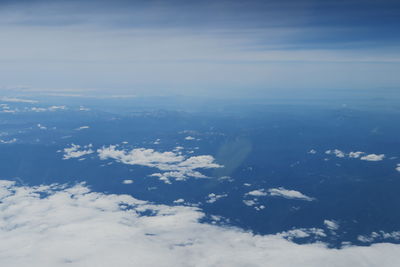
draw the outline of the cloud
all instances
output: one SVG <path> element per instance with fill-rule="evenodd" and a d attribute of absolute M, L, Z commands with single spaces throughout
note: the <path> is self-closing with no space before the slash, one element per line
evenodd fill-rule
<path fill-rule="evenodd" d="M 389 239 L 393 240 L 398 241 L 400 240 L 400 231 L 395 231 L 388 233 L 383 231 L 380 231 L 376 232 L 372 232 L 371 234 L 367 235 L 360 235 L 356 238 L 360 241 L 366 243 L 370 243 L 374 242 L 378 240 L 380 241 Z"/>
<path fill-rule="evenodd" d="M 246 195 L 254 196 L 258 197 L 259 196 L 266 196 L 267 194 L 264 189 L 257 189 L 259 190 L 254 190 L 247 193 Z"/>
<path fill-rule="evenodd" d="M 11 97 L 2 97 L 1 96 L 0 101 L 6 102 L 21 103 L 30 103 L 30 104 L 34 103 L 38 103 L 38 101 L 34 100 L 26 99 Z"/>
<path fill-rule="evenodd" d="M 159 139 L 157 139 L 152 143 L 157 145 L 161 143 L 161 140 Z"/>
<path fill-rule="evenodd" d="M 326 237 L 324 230 L 317 228 L 298 228 L 300 229 L 295 229 L 279 233 L 278 235 L 283 237 L 289 240 L 305 238 L 313 236 L 316 240 L 317 239 L 321 237 Z"/>
<path fill-rule="evenodd" d="M 380 161 L 384 159 L 385 157 L 385 155 L 383 154 L 371 154 L 364 156 L 360 158 L 361 160 L 370 161 Z"/>
<path fill-rule="evenodd" d="M 187 136 L 186 138 L 185 136 L 185 140 L 195 140 L 195 138 L 191 136 Z"/>
<path fill-rule="evenodd" d="M 395 169 L 399 172 L 400 172 L 400 163 L 398 164 L 397 164 Z"/>
<path fill-rule="evenodd" d="M 316 267 L 323 266 L 356 266 L 363 267 L 378 266 L 387 267 L 400 265 L 400 245 L 383 243 L 366 246 L 347 246 L 341 249 L 331 249 L 321 242 L 300 245 L 290 241 L 291 237 L 300 237 L 312 234 L 323 234 L 322 229 L 294 229 L 288 232 L 272 235 L 255 235 L 237 228 L 227 227 L 198 222 L 205 216 L 200 209 L 192 207 L 157 205 L 138 200 L 128 195 L 117 195 L 92 192 L 82 184 L 69 187 L 54 184 L 49 186 L 17 186 L 12 182 L 2 180 L 0 184 L 0 239 L 0 266 L 8 267 L 15 266 L 23 267 L 102 266 L 174 266 L 178 267 L 183 266 L 272 266 L 277 267 L 300 266 Z"/>
<path fill-rule="evenodd" d="M 305 195 L 298 191 L 292 190 L 288 190 L 282 187 L 278 187 L 280 188 L 272 188 L 267 190 L 267 192 L 263 189 L 259 189 L 251 191 L 245 194 L 245 196 L 261 197 L 270 196 L 277 196 L 286 198 L 291 199 L 297 199 L 310 201 L 314 200 L 314 199 Z M 255 204 L 257 204 L 257 199 L 255 199 L 251 202 L 245 202 L 246 205 L 251 206 Z"/>
<path fill-rule="evenodd" d="M 337 230 L 338 228 L 339 230 L 339 225 L 336 221 L 330 220 L 324 220 L 324 225 L 329 229 L 333 231 Z"/>
<path fill-rule="evenodd" d="M 74 130 L 80 131 L 81 130 L 88 129 L 91 127 L 87 126 L 82 126 L 77 128 Z"/>
<path fill-rule="evenodd" d="M 207 197 L 207 198 L 206 202 L 211 204 L 212 203 L 213 203 L 220 199 L 229 196 L 226 194 L 222 194 L 218 195 L 214 193 L 210 193 Z"/>
<path fill-rule="evenodd" d="M 370 154 L 364 155 L 367 153 L 359 151 L 355 152 L 349 152 L 348 154 L 340 150 L 336 149 L 333 150 L 329 150 L 325 151 L 325 154 L 332 155 L 334 155 L 339 158 L 344 158 L 346 157 L 358 159 L 366 161 L 380 161 L 384 159 L 386 155 L 382 154 Z"/>
<path fill-rule="evenodd" d="M 125 181 L 124 179 L 122 183 L 125 184 L 133 184 L 134 181 L 130 179 L 126 179 Z"/>
<path fill-rule="evenodd" d="M 366 152 L 362 152 L 358 151 L 359 152 L 350 152 L 349 155 L 350 158 L 358 158 L 363 154 Z"/>
<path fill-rule="evenodd" d="M 0 104 L 0 108 L 2 109 L 1 112 L 4 113 L 15 113 L 19 110 L 15 109 L 15 110 L 10 108 L 10 106 L 6 104 Z"/>
<path fill-rule="evenodd" d="M 12 144 L 18 141 L 17 140 L 16 138 L 11 138 L 13 139 L 6 140 L 0 139 L 0 144 Z"/>
<path fill-rule="evenodd" d="M 36 112 L 45 112 L 49 111 L 52 112 L 60 110 L 65 110 L 68 108 L 65 106 L 53 106 L 55 105 L 48 107 L 47 108 L 39 107 L 33 107 L 29 110 Z"/>
<path fill-rule="evenodd" d="M 28 112 L 49 112 L 47 111 L 53 112 L 59 110 L 64 110 L 68 108 L 65 106 L 55 106 L 55 105 L 47 107 L 29 107 L 17 108 L 11 109 L 9 105 L 5 104 L 0 104 L 1 112 L 7 113 Z M 6 102 L 29 103 L 29 104 L 38 103 L 36 102 L 38 101 L 15 98 L 0 98 L 0 101 L 6 99 Z"/>
<path fill-rule="evenodd" d="M 180 199 L 174 200 L 173 203 L 176 204 L 180 204 L 185 202 L 185 200 L 181 198 Z"/>
<path fill-rule="evenodd" d="M 296 199 L 301 200 L 312 201 L 315 199 L 305 195 L 298 191 L 292 190 L 288 190 L 282 187 L 278 187 L 280 188 L 273 188 L 268 190 L 270 196 L 275 196 L 282 197 L 290 199 Z"/>
<path fill-rule="evenodd" d="M 336 157 L 343 158 L 345 157 L 345 153 L 343 151 L 336 149 L 332 150 L 329 150 L 325 151 L 325 154 L 331 155 L 332 154 L 336 156 Z"/>
<path fill-rule="evenodd" d="M 254 200 L 243 200 L 243 203 L 248 206 L 253 206 L 257 204 L 259 204 Z"/>
<path fill-rule="evenodd" d="M 79 145 L 72 144 L 71 147 L 67 148 L 64 148 L 63 151 L 64 152 L 63 159 L 65 160 L 73 158 L 79 158 L 86 155 L 94 153 L 94 150 L 92 150 L 92 144 L 87 145 L 82 147 Z M 82 150 L 79 149 L 83 148 L 82 149 Z"/>
<path fill-rule="evenodd" d="M 47 127 L 39 123 L 38 125 L 37 123 L 37 127 L 42 130 L 47 130 Z"/>
<path fill-rule="evenodd" d="M 140 148 L 136 148 L 129 151 L 119 150 L 114 144 L 97 150 L 99 156 L 101 160 L 112 159 L 124 164 L 145 166 L 158 169 L 162 172 L 152 174 L 153 177 L 157 177 L 166 183 L 171 183 L 171 179 L 180 180 L 185 180 L 191 177 L 196 178 L 208 178 L 203 174 L 196 170 L 198 169 L 222 168 L 222 166 L 214 162 L 214 158 L 210 155 L 204 155 L 188 157 L 188 158 L 180 154 L 173 151 L 159 152 L 152 149 Z"/>

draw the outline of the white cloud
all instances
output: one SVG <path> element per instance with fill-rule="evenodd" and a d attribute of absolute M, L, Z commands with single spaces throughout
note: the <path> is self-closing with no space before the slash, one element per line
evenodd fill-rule
<path fill-rule="evenodd" d="M 129 151 L 121 150 L 117 149 L 117 146 L 111 145 L 97 150 L 99 156 L 101 160 L 114 159 L 121 163 L 132 165 L 140 165 L 159 169 L 162 173 L 155 173 L 150 176 L 158 177 L 161 180 L 167 183 L 171 183 L 170 179 L 181 180 L 185 180 L 190 177 L 199 178 L 206 178 L 206 176 L 196 170 L 199 169 L 220 168 L 222 166 L 214 162 L 214 158 L 210 155 L 193 156 L 187 158 L 180 154 L 173 151 L 162 152 L 158 152 L 152 149 L 136 148 Z"/>
<path fill-rule="evenodd" d="M 88 129 L 91 127 L 87 126 L 82 126 L 77 128 L 74 130 L 80 131 L 81 130 Z"/>
<path fill-rule="evenodd" d="M 333 150 L 329 150 L 325 151 L 325 154 L 331 155 L 335 155 L 336 157 L 343 158 L 347 157 L 352 158 L 354 158 L 366 161 L 380 161 L 384 159 L 386 155 L 382 154 L 370 154 L 363 156 L 362 155 L 367 153 L 359 151 L 355 152 L 351 152 L 348 154 L 340 150 L 336 149 Z"/>
<path fill-rule="evenodd" d="M 125 181 L 124 179 L 122 183 L 125 184 L 133 184 L 134 181 L 130 179 L 125 179 Z"/>
<path fill-rule="evenodd" d="M 400 163 L 398 164 L 397 164 L 395 169 L 399 172 L 400 172 Z"/>
<path fill-rule="evenodd" d="M 90 111 L 90 109 L 82 106 L 80 106 L 79 109 L 81 111 Z"/>
<path fill-rule="evenodd" d="M 400 231 L 394 231 L 389 233 L 382 231 L 378 231 L 380 232 L 372 232 L 371 234 L 367 235 L 360 235 L 356 238 L 360 241 L 365 243 L 369 243 L 373 242 L 377 240 L 386 240 L 384 239 L 400 240 Z"/>
<path fill-rule="evenodd" d="M 195 140 L 195 138 L 191 136 L 187 136 L 186 138 L 185 136 L 185 140 Z"/>
<path fill-rule="evenodd" d="M 266 196 L 267 194 L 264 189 L 257 189 L 259 190 L 254 190 L 247 193 L 246 195 L 255 196 L 257 197 L 262 196 Z"/>
<path fill-rule="evenodd" d="M 357 151 L 359 152 L 350 152 L 349 155 L 350 158 L 358 158 L 363 154 L 365 154 L 365 152 Z"/>
<path fill-rule="evenodd" d="M 49 111 L 64 110 L 66 109 L 66 106 L 62 105 L 63 106 L 58 106 L 52 105 L 54 106 L 50 106 L 48 109 Z"/>
<path fill-rule="evenodd" d="M 86 155 L 94 153 L 94 152 L 92 149 L 92 144 L 87 145 L 82 147 L 79 145 L 71 144 L 71 147 L 67 148 L 64 148 L 63 151 L 64 152 L 63 159 L 65 160 L 73 158 L 79 158 Z M 83 148 L 82 149 L 82 150 L 79 149 Z"/>
<path fill-rule="evenodd" d="M 156 139 L 153 143 L 154 144 L 160 144 L 161 140 L 160 139 Z"/>
<path fill-rule="evenodd" d="M 243 203 L 247 206 L 253 206 L 259 204 L 254 200 L 243 200 Z"/>
<path fill-rule="evenodd" d="M 41 107 L 33 107 L 29 110 L 36 112 L 42 112 L 51 111 L 51 112 L 59 110 L 65 110 L 66 108 L 66 106 L 53 106 L 55 105 L 48 107 L 47 108 Z"/>
<path fill-rule="evenodd" d="M 339 225 L 336 221 L 330 220 L 324 220 L 324 225 L 329 229 L 333 231 L 337 230 L 338 228 L 339 230 Z"/>
<path fill-rule="evenodd" d="M 312 149 L 311 150 L 307 152 L 310 154 L 315 154 L 318 152 L 316 150 Z"/>
<path fill-rule="evenodd" d="M 3 144 L 11 144 L 17 142 L 17 139 L 15 138 L 11 138 L 13 139 L 7 140 L 0 139 L 0 143 Z"/>
<path fill-rule="evenodd" d="M 41 124 L 37 124 L 37 127 L 42 130 L 46 130 L 47 128 L 47 127 Z"/>
<path fill-rule="evenodd" d="M 329 154 L 330 156 L 332 154 L 336 156 L 336 157 L 343 158 L 346 156 L 344 152 L 340 150 L 336 149 L 332 150 L 329 150 L 325 151 L 325 154 Z"/>
<path fill-rule="evenodd" d="M 385 155 L 383 154 L 371 154 L 364 156 L 360 158 L 361 160 L 370 161 L 380 161 L 384 159 L 385 157 Z"/>
<path fill-rule="evenodd" d="M 289 240 L 304 238 L 306 238 L 312 236 L 315 238 L 326 237 L 324 230 L 317 228 L 298 228 L 300 229 L 295 229 L 279 233 L 277 235 L 281 236 L 288 239 Z"/>
<path fill-rule="evenodd" d="M 225 182 L 234 182 L 234 179 L 232 177 L 228 176 L 222 176 L 218 178 L 219 181 L 223 182 L 227 181 Z"/>
<path fill-rule="evenodd" d="M 297 238 L 312 234 L 323 235 L 320 229 L 295 229 L 290 232 L 273 235 L 255 235 L 236 228 L 229 228 L 198 222 L 205 215 L 197 208 L 192 207 L 157 205 L 135 199 L 127 195 L 116 195 L 91 192 L 85 186 L 63 187 L 57 185 L 33 187 L 15 185 L 8 181 L 0 181 L 0 188 L 0 266 L 8 267 L 15 266 L 21 267 L 104 266 L 155 266 L 159 267 L 170 266 L 194 266 L 198 267 L 219 266 L 266 266 L 283 267 L 300 266 L 315 267 L 354 266 L 363 267 L 378 266 L 382 267 L 399 266 L 400 245 L 385 243 L 381 243 L 368 246 L 347 246 L 341 249 L 331 249 L 321 242 L 300 245 L 290 241 L 290 236 Z"/>
<path fill-rule="evenodd" d="M 227 197 L 227 194 L 222 194 L 218 195 L 214 193 L 210 193 L 207 197 L 207 198 L 206 202 L 211 204 L 212 203 L 213 203 L 222 198 Z"/>
<path fill-rule="evenodd" d="M 181 198 L 179 199 L 178 199 L 172 202 L 175 204 L 180 204 L 185 202 L 185 200 Z"/>
<path fill-rule="evenodd" d="M 6 102 L 23 103 L 36 103 L 39 101 L 26 99 L 11 97 L 2 97 L 1 96 L 0 101 Z"/>
<path fill-rule="evenodd" d="M 298 191 L 292 190 L 288 190 L 282 187 L 278 187 L 280 188 L 273 188 L 268 190 L 270 196 L 277 196 L 286 198 L 291 199 L 296 199 L 310 201 L 314 200 L 314 199 L 305 195 Z"/>

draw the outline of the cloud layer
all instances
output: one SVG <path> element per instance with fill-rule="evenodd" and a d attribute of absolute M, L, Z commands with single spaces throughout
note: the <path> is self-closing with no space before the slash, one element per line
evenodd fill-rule
<path fill-rule="evenodd" d="M 12 182 L 2 180 L 0 184 L 0 252 L 0 265 L 6 267 L 17 266 L 21 267 L 96 266 L 218 266 L 272 266 L 276 267 L 287 266 L 396 266 L 400 264 L 399 254 L 400 250 L 399 245 L 385 243 L 364 247 L 349 246 L 342 249 L 330 249 L 321 243 L 299 245 L 288 240 L 289 233 L 263 236 L 256 235 L 234 228 L 228 228 L 198 222 L 204 215 L 199 209 L 191 207 L 156 205 L 135 199 L 126 195 L 111 195 L 93 192 L 81 184 L 70 187 L 57 185 L 30 187 L 16 185 Z M 291 235 L 309 234 L 301 229 Z"/>

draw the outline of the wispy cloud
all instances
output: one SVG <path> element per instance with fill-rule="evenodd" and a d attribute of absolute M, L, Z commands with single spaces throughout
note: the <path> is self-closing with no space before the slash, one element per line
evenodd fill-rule
<path fill-rule="evenodd" d="M 294 199 L 310 201 L 316 200 L 315 199 L 305 195 L 302 193 L 298 191 L 294 190 L 289 190 L 282 187 L 278 187 L 280 188 L 272 188 L 268 190 L 269 194 L 269 195 L 273 196 L 282 197 L 289 199 Z"/>
<path fill-rule="evenodd" d="M 39 101 L 33 100 L 20 98 L 10 97 L 2 97 L 1 96 L 0 101 L 5 102 L 22 103 L 27 103 L 31 104 L 36 103 Z"/>
<path fill-rule="evenodd" d="M 0 12 L 0 35 L 13 37 L 2 40 L 0 75 L 3 85 L 19 84 L 22 77 L 29 81 L 31 87 L 63 92 L 68 88 L 78 88 L 76 95 L 94 88 L 102 92 L 114 92 L 107 97 L 129 97 L 142 94 L 165 94 L 166 87 L 169 93 L 203 94 L 228 96 L 246 94 L 251 87 L 259 94 L 261 89 L 277 93 L 283 88 L 326 90 L 332 88 L 347 88 L 350 82 L 353 88 L 372 88 L 384 86 L 397 86 L 400 82 L 396 77 L 399 67 L 398 39 L 395 35 L 397 16 L 389 16 L 393 10 L 388 1 L 383 1 L 387 11 L 378 10 L 375 5 L 363 4 L 363 12 L 351 5 L 340 2 L 331 5 L 324 2 L 306 1 L 281 3 L 277 1 L 254 1 L 245 4 L 238 1 L 209 2 L 193 1 L 183 3 L 158 1 L 148 5 L 141 1 L 118 1 L 114 3 L 86 1 L 70 3 L 65 1 L 58 2 L 36 1 L 30 3 L 22 1 L 12 5 L 3 5 Z M 377 14 L 381 14 L 380 19 L 375 21 L 375 27 L 369 27 L 372 17 L 376 18 Z M 341 10 L 339 15 L 334 15 L 331 10 Z M 390 28 L 394 34 L 386 34 Z"/>

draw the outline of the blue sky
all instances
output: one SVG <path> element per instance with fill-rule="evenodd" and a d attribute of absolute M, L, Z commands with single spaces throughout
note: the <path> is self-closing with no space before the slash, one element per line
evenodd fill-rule
<path fill-rule="evenodd" d="M 0 6 L 0 88 L 22 88 L 26 91 L 77 94 L 99 91 L 104 93 L 146 95 L 170 95 L 179 94 L 197 96 L 269 96 L 284 91 L 294 91 L 307 94 L 339 89 L 352 90 L 376 90 L 397 88 L 400 83 L 400 55 L 399 51 L 400 5 L 397 1 L 308 1 L 1 1 Z"/>

